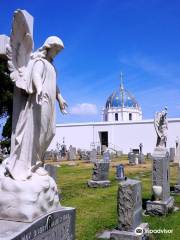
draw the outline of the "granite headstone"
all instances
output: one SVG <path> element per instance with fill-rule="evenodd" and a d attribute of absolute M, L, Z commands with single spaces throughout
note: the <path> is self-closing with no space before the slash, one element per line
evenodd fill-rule
<path fill-rule="evenodd" d="M 110 235 L 110 239 L 113 240 L 137 240 L 148 239 L 148 235 L 147 232 L 148 228 L 149 228 L 147 223 L 142 223 L 142 209 L 141 188 L 141 183 L 140 181 L 128 179 L 128 180 L 119 183 L 118 191 L 117 196 L 117 205 L 118 225 L 117 230 L 113 230 Z M 139 228 L 143 229 L 141 234 L 137 234 L 135 230 Z"/>
<path fill-rule="evenodd" d="M 108 180 L 109 170 L 109 163 L 105 162 L 101 161 L 103 162 L 98 162 L 94 163 L 93 171 L 92 176 L 92 180 L 89 180 L 87 184 L 88 184 L 89 187 L 106 187 L 110 185 L 110 181 Z"/>

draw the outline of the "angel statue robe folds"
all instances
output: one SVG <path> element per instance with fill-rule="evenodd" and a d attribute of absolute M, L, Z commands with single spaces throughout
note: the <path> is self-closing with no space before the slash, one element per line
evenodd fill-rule
<path fill-rule="evenodd" d="M 163 111 L 159 112 L 158 111 L 155 115 L 154 122 L 155 129 L 157 134 L 157 140 L 156 147 L 164 147 L 164 148 L 166 147 L 167 139 L 168 124 L 167 117 L 167 108 L 165 107 Z"/>
<path fill-rule="evenodd" d="M 32 173 L 38 170 L 39 166 L 43 166 L 43 157 L 55 133 L 55 101 L 58 100 L 62 112 L 65 113 L 67 104 L 62 97 L 56 85 L 56 71 L 52 63 L 54 57 L 64 48 L 62 40 L 56 36 L 48 37 L 43 46 L 33 53 L 33 38 L 32 34 L 33 30 L 33 19 L 31 15 L 24 10 L 18 10 L 14 13 L 12 32 L 10 38 L 10 43 L 7 49 L 8 61 L 9 69 L 11 73 L 10 76 L 14 84 L 13 113 L 13 121 L 11 143 L 11 152 L 6 164 L 6 174 L 16 180 L 25 180 L 31 177 Z"/>

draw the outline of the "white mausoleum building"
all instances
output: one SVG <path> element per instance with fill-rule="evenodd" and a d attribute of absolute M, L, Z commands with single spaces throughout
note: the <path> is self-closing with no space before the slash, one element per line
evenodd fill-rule
<path fill-rule="evenodd" d="M 124 87 L 122 81 L 121 82 L 119 89 L 113 92 L 108 98 L 106 102 L 105 106 L 102 111 L 102 121 L 100 122 L 58 124 L 56 124 L 56 134 L 51 144 L 49 149 L 56 149 L 56 143 L 62 143 L 64 139 L 67 146 L 73 145 L 74 147 L 89 150 L 95 146 L 99 146 L 106 145 L 111 150 L 123 151 L 123 153 L 128 153 L 130 149 L 139 148 L 139 144 L 142 143 L 143 145 L 143 153 L 152 152 L 155 146 L 157 137 L 154 127 L 154 119 L 142 120 L 142 111 L 140 106 L 136 100 Z M 168 118 L 168 138 L 167 147 L 175 147 L 175 141 L 178 136 L 180 140 L 180 118 Z"/>

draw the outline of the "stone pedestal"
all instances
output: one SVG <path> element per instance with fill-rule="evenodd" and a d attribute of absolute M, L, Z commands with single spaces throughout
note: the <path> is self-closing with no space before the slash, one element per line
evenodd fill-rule
<path fill-rule="evenodd" d="M 117 200 L 118 222 L 118 230 L 113 230 L 110 235 L 110 239 L 113 240 L 134 240 L 147 239 L 148 235 L 148 228 L 149 228 L 147 223 L 143 224 L 141 223 L 142 217 L 142 209 L 141 188 L 141 182 L 139 181 L 129 179 L 126 181 L 124 181 L 120 183 L 119 184 Z"/>
<path fill-rule="evenodd" d="M 92 179 L 87 182 L 88 186 L 91 187 L 108 187 L 110 185 L 110 181 L 108 180 L 109 170 L 109 163 L 105 162 L 98 162 L 94 163 L 94 164 L 92 176 Z"/>
<path fill-rule="evenodd" d="M 152 156 L 153 161 L 152 178 L 152 182 L 153 196 L 155 200 L 151 201 L 147 201 L 146 210 L 147 213 L 151 215 L 166 215 L 167 213 L 172 211 L 174 207 L 174 199 L 170 195 L 169 176 L 170 176 L 169 171 L 169 154 L 166 148 L 155 148 L 154 152 Z"/>
<path fill-rule="evenodd" d="M 168 213 L 173 211 L 174 205 L 174 199 L 173 197 L 169 197 L 167 200 L 163 201 L 150 201 L 150 200 L 146 202 L 146 210 L 148 214 L 153 215 L 158 215 L 160 216 L 168 214 Z"/>
<path fill-rule="evenodd" d="M 10 221 L 0 220 L 0 239 L 3 240 L 45 240 L 43 239 L 50 240 L 74 240 L 75 238 L 75 208 L 62 207 L 61 208 L 57 210 L 43 216 L 37 219 L 31 223 L 27 223 Z"/>
<path fill-rule="evenodd" d="M 110 181 L 109 180 L 99 181 L 89 180 L 87 184 L 88 184 L 88 187 L 96 188 L 99 187 L 106 187 L 110 186 Z"/>

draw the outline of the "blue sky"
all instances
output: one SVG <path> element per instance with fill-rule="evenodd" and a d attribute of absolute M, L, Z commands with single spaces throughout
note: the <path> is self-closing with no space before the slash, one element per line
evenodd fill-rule
<path fill-rule="evenodd" d="M 58 84 L 64 97 L 68 103 L 70 115 L 62 116 L 57 108 L 57 123 L 89 121 L 99 121 L 101 109 L 105 104 L 107 98 L 111 92 L 119 87 L 120 81 L 120 72 L 122 71 L 124 75 L 124 84 L 126 89 L 132 93 L 140 104 L 142 108 L 144 118 L 153 118 L 154 113 L 167 105 L 170 117 L 180 117 L 180 23 L 180 2 L 175 0 L 151 0 L 147 1 L 143 0 L 96 0 L 90 1 L 86 0 L 66 1 L 53 0 L 49 1 L 43 0 L 30 1 L 26 0 L 1 0 L 0 13 L 1 33 L 9 35 L 13 12 L 18 8 L 25 9 L 34 16 L 34 34 L 35 48 L 40 47 L 48 36 L 53 35 L 57 35 L 63 40 L 65 47 L 64 51 L 57 56 L 55 60 L 55 64 L 58 71 Z"/>

